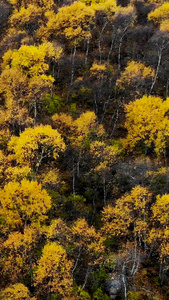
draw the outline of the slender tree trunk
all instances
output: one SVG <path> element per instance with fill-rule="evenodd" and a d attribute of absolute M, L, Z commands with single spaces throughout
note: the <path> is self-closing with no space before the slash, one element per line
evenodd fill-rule
<path fill-rule="evenodd" d="M 93 210 L 91 220 L 91 226 L 93 223 L 93 221 L 95 217 L 96 210 L 95 197 L 96 191 L 96 187 L 95 189 L 95 193 L 93 197 L 92 198 Z"/>
<path fill-rule="evenodd" d="M 125 263 L 124 261 L 122 268 L 122 276 L 121 274 L 122 280 L 124 291 L 124 299 L 127 300 L 128 296 L 127 298 L 127 290 L 126 277 L 125 272 L 126 268 Z"/>
<path fill-rule="evenodd" d="M 145 254 L 147 250 L 147 245 L 146 238 L 147 240 L 146 230 L 143 231 L 144 241 L 144 250 Z M 144 211 L 143 218 L 144 224 L 146 221 L 146 215 Z"/>
<path fill-rule="evenodd" d="M 82 152 L 80 149 L 79 154 L 77 165 L 77 176 L 79 179 L 80 175 L 80 166 L 81 152 Z"/>
<path fill-rule="evenodd" d="M 72 271 L 72 276 L 73 274 L 74 273 L 76 269 L 80 258 L 82 246 L 81 248 L 80 246 L 78 254 L 74 267 Z"/>
<path fill-rule="evenodd" d="M 160 67 L 162 56 L 162 50 L 159 50 L 158 62 L 156 70 L 155 76 L 152 82 L 152 85 L 151 86 L 149 95 L 151 95 L 152 92 L 157 79 Z"/>
<path fill-rule="evenodd" d="M 111 97 L 110 99 L 110 97 L 111 91 L 110 93 L 112 80 L 111 78 L 109 81 L 109 94 L 107 100 L 108 101 L 105 101 L 103 108 L 103 113 L 101 121 L 101 125 L 103 122 L 105 117 L 106 111 L 109 105 Z"/>
<path fill-rule="evenodd" d="M 30 276 L 31 286 L 33 287 L 34 280 L 33 279 L 33 272 L 32 263 L 32 259 L 30 259 Z"/>
<path fill-rule="evenodd" d="M 72 59 L 72 63 L 71 74 L 70 85 L 68 89 L 66 103 L 68 103 L 71 89 L 73 85 L 74 80 L 75 66 L 76 49 L 76 40 L 74 46 L 73 50 Z"/>
<path fill-rule="evenodd" d="M 53 78 L 55 78 L 55 62 L 53 59 L 52 73 Z M 51 100 L 53 100 L 53 84 L 52 82 L 51 89 Z"/>
<path fill-rule="evenodd" d="M 19 102 L 17 98 L 16 102 L 17 100 L 17 107 L 19 119 L 18 121 L 18 125 L 19 129 L 18 127 L 19 131 L 19 134 L 21 134 L 21 120 L 22 122 L 20 115 L 19 117 L 20 113 L 20 111 Z"/>
<path fill-rule="evenodd" d="M 112 131 L 110 137 L 112 137 L 114 133 L 117 123 L 119 115 L 119 110 L 117 109 L 116 113 L 116 117 Z"/>
<path fill-rule="evenodd" d="M 55 61 L 53 60 L 52 73 L 53 78 L 55 78 Z"/>
<path fill-rule="evenodd" d="M 120 73 L 121 65 L 121 53 L 122 41 L 122 37 L 120 40 L 118 51 L 118 69 Z"/>
<path fill-rule="evenodd" d="M 123 39 L 126 34 L 127 28 L 128 30 L 128 26 L 126 26 L 120 39 L 120 41 L 118 51 L 118 69 L 119 73 L 121 69 L 121 50 Z"/>
<path fill-rule="evenodd" d="M 112 36 L 111 45 L 109 51 L 107 59 L 107 63 L 109 64 L 110 60 L 110 56 L 112 52 L 114 43 L 115 41 L 116 36 L 114 36 L 114 32 L 113 31 Z"/>
<path fill-rule="evenodd" d="M 53 84 L 52 82 L 51 91 L 51 100 L 53 100 Z"/>
<path fill-rule="evenodd" d="M 75 164 L 73 159 L 73 164 L 72 177 L 72 184 L 73 194 L 75 198 L 75 193 L 76 195 L 75 190 Z"/>
<path fill-rule="evenodd" d="M 74 49 L 72 57 L 72 63 L 71 78 L 71 82 L 70 83 L 71 87 L 72 87 L 74 79 L 75 64 L 76 50 L 76 43 L 75 41 Z"/>
<path fill-rule="evenodd" d="M 106 206 L 106 179 L 104 174 L 103 177 L 103 185 L 104 199 L 104 206 Z"/>
<path fill-rule="evenodd" d="M 84 290 L 87 283 L 88 278 L 92 270 L 92 266 L 88 266 L 85 277 L 84 283 L 82 287 L 82 290 Z"/>
<path fill-rule="evenodd" d="M 94 110 L 96 114 L 98 113 L 98 109 L 97 100 L 97 96 L 95 91 L 94 93 L 94 102 L 95 106 Z"/>
<path fill-rule="evenodd" d="M 35 98 L 34 100 L 34 127 L 36 125 L 37 113 L 37 103 Z"/>
<path fill-rule="evenodd" d="M 160 264 L 159 274 L 161 285 L 163 285 L 165 276 L 165 271 L 164 267 L 165 265 L 162 261 Z"/>
<path fill-rule="evenodd" d="M 99 36 L 98 46 L 99 50 L 100 62 L 101 65 L 102 60 L 102 56 L 101 45 L 101 41 L 103 33 L 108 23 L 107 19 L 103 26 Z"/>
<path fill-rule="evenodd" d="M 42 149 L 40 158 L 36 166 L 36 174 L 37 174 L 40 166 L 43 159 L 44 158 L 47 156 L 42 154 L 44 154 L 44 146 Z"/>
<path fill-rule="evenodd" d="M 85 65 L 87 63 L 89 50 L 90 42 L 90 37 L 88 37 L 87 40 L 87 44 L 85 58 Z"/>
<path fill-rule="evenodd" d="M 60 76 L 60 62 L 58 60 L 57 65 L 57 78 L 56 76 L 57 80 L 58 80 Z"/>
<path fill-rule="evenodd" d="M 105 102 L 103 108 L 103 113 L 102 118 L 100 123 L 102 124 L 104 120 L 106 112 L 106 110 L 110 102 L 110 93 L 106 102 L 105 100 Z"/>
<path fill-rule="evenodd" d="M 137 237 L 135 232 L 135 240 L 134 255 L 134 259 L 132 268 L 130 274 L 131 272 L 131 276 L 133 276 L 137 273 L 140 263 L 140 248 L 138 251 L 137 246 Z"/>
<path fill-rule="evenodd" d="M 131 271 L 130 273 L 132 277 L 133 276 L 135 272 L 136 263 L 137 259 L 137 249 L 135 244 L 134 253 L 134 259 Z"/>

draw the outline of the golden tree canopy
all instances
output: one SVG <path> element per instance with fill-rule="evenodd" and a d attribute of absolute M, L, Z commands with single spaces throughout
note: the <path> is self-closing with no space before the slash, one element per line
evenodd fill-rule
<path fill-rule="evenodd" d="M 72 261 L 68 260 L 67 256 L 66 251 L 62 246 L 54 242 L 52 243 L 46 244 L 43 249 L 42 256 L 39 261 L 39 265 L 38 269 L 36 273 L 36 285 L 41 286 L 42 284 L 42 291 L 43 289 L 47 289 L 50 287 L 51 291 L 56 293 L 57 292 L 61 294 L 62 295 L 68 295 L 70 292 L 71 287 L 73 282 L 71 277 Z"/>
<path fill-rule="evenodd" d="M 17 283 L 15 284 L 10 286 L 6 288 L 2 291 L 1 292 L 1 299 L 4 300 L 19 300 L 17 299 L 24 300 L 35 300 L 35 298 L 31 298 L 30 295 L 29 291 L 27 287 L 21 283 Z"/>
<path fill-rule="evenodd" d="M 58 156 L 58 152 L 60 151 L 64 151 L 65 149 L 65 144 L 61 136 L 58 132 L 59 131 L 52 129 L 51 125 L 47 125 L 45 126 L 38 126 L 34 128 L 27 128 L 24 132 L 20 134 L 20 137 L 17 137 L 13 136 L 8 144 L 9 150 L 13 150 L 15 154 L 15 157 L 18 162 L 18 163 L 35 165 L 40 164 L 42 159 L 45 157 L 53 157 L 55 160 Z"/>
<path fill-rule="evenodd" d="M 42 190 L 41 185 L 34 181 L 30 181 L 23 179 L 21 183 L 15 182 L 10 182 L 6 184 L 4 188 L 0 190 L 1 197 L 0 202 L 1 206 L 0 207 L 0 214 L 2 219 L 5 226 L 13 228 L 18 227 L 22 227 L 29 221 L 35 221 L 39 220 L 42 221 L 46 219 L 46 215 L 51 206 L 51 199 L 46 190 Z"/>
<path fill-rule="evenodd" d="M 130 103 L 125 107 L 126 113 L 126 121 L 125 126 L 128 132 L 127 138 L 124 143 L 125 146 L 131 149 L 133 148 L 141 141 L 145 143 L 148 146 L 154 145 L 156 153 L 159 154 L 164 151 L 168 139 L 169 133 L 169 120 L 167 114 L 169 110 L 169 97 L 164 102 L 160 97 L 150 96 L 143 96 L 142 98 Z"/>

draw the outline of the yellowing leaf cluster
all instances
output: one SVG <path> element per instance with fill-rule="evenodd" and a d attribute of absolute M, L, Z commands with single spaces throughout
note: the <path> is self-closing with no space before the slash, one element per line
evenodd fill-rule
<path fill-rule="evenodd" d="M 102 1 L 91 1 L 91 6 L 96 12 L 99 11 L 103 11 L 107 13 L 110 17 L 113 16 L 118 9 L 118 7 L 116 3 L 116 0 L 104 0 Z"/>
<path fill-rule="evenodd" d="M 155 70 L 154 72 L 153 68 L 145 66 L 143 63 L 134 61 L 130 61 L 129 63 L 128 61 L 127 67 L 126 67 L 124 72 L 121 73 L 121 75 L 120 79 L 117 80 L 117 84 L 122 88 L 124 88 L 126 84 L 131 85 L 135 84 L 136 86 L 139 85 L 143 85 L 144 81 L 147 79 L 153 80 L 152 79 L 155 75 Z"/>
<path fill-rule="evenodd" d="M 153 217 L 152 215 L 153 224 L 154 226 L 150 232 L 149 238 L 149 242 L 153 243 L 158 241 L 159 245 L 159 249 L 158 250 L 160 254 L 161 261 L 165 261 L 169 256 L 169 224 L 168 220 L 169 214 L 169 197 L 168 193 L 163 195 L 158 195 L 155 203 L 152 207 Z"/>
<path fill-rule="evenodd" d="M 155 150 L 158 155 L 164 151 L 168 139 L 169 133 L 169 120 L 167 114 L 169 110 L 169 97 L 164 102 L 160 97 L 150 96 L 143 96 L 142 98 L 130 103 L 125 107 L 126 113 L 126 121 L 125 126 L 128 132 L 127 138 L 124 142 L 125 147 L 133 148 L 141 141 L 145 142 L 146 145 L 150 147 L 152 144 L 155 146 Z"/>
<path fill-rule="evenodd" d="M 43 158 L 46 157 L 52 156 L 56 159 L 58 156 L 58 152 L 60 151 L 64 151 L 65 149 L 65 144 L 63 140 L 57 130 L 52 129 L 50 125 L 45 125 L 47 126 L 38 126 L 34 128 L 27 128 L 24 132 L 20 134 L 20 137 L 12 137 L 8 145 L 9 149 L 10 150 L 14 151 L 16 160 L 18 161 L 18 163 L 24 164 L 28 164 L 32 165 L 32 163 L 36 165 L 36 164 L 40 164 Z"/>
<path fill-rule="evenodd" d="M 169 20 L 167 19 L 165 20 L 163 20 L 160 24 L 160 30 L 165 32 L 169 32 Z"/>
<path fill-rule="evenodd" d="M 31 76 L 35 76 L 43 74 L 47 71 L 49 67 L 47 63 L 45 63 L 45 59 L 47 50 L 47 44 L 43 45 L 43 44 L 38 47 L 34 46 L 30 46 L 24 45 L 19 48 L 19 50 L 11 50 L 7 51 L 3 57 L 3 65 L 4 69 L 9 69 L 11 66 L 11 68 L 19 70 L 24 74 Z"/>
<path fill-rule="evenodd" d="M 30 182 L 30 181 L 23 179 L 21 183 L 17 182 L 10 182 L 0 191 L 1 195 L 0 203 L 1 203 L 0 211 L 0 215 L 4 222 L 5 226 L 12 228 L 21 228 L 28 223 L 26 221 L 42 221 L 46 219 L 46 215 L 51 206 L 51 199 L 46 190 L 42 190 L 41 186 L 35 181 Z"/>
<path fill-rule="evenodd" d="M 30 297 L 30 294 L 28 288 L 21 283 L 15 283 L 17 284 L 11 285 L 2 291 L 1 292 L 1 299 L 4 300 L 19 300 L 17 299 L 24 300 L 36 300 L 35 296 L 34 298 Z"/>
<path fill-rule="evenodd" d="M 131 193 L 127 193 L 121 198 L 117 200 L 115 206 L 109 205 L 104 208 L 103 215 L 103 220 L 104 224 L 103 227 L 103 231 L 108 235 L 125 236 L 129 234 L 129 230 L 130 224 L 134 224 L 134 229 L 133 229 L 135 233 L 139 233 L 139 235 L 144 234 L 147 230 L 147 224 L 146 219 L 148 212 L 148 206 L 151 199 L 151 194 L 146 187 L 137 186 L 131 190 Z"/>
<path fill-rule="evenodd" d="M 47 228 L 46 235 L 49 240 L 62 240 L 62 244 L 64 242 L 70 241 L 70 229 L 63 220 L 59 218 L 60 219 L 54 219 L 49 227 Z"/>
<path fill-rule="evenodd" d="M 72 265 L 72 261 L 68 260 L 67 257 L 65 249 L 60 245 L 54 242 L 52 243 L 46 244 L 43 249 L 42 257 L 41 257 L 39 261 L 39 265 L 38 269 L 36 273 L 36 285 L 40 285 L 43 284 L 43 289 L 47 289 L 50 288 L 52 292 L 58 293 L 62 295 L 63 296 L 69 295 L 71 290 L 72 283 L 71 272 Z"/>
<path fill-rule="evenodd" d="M 165 20 L 167 20 L 169 17 L 169 4 L 168 2 L 164 2 L 161 6 L 158 7 L 153 11 L 148 14 L 148 20 L 150 20 L 158 24 L 162 21 Z"/>
<path fill-rule="evenodd" d="M 55 114 L 52 118 L 54 123 L 61 132 L 61 133 L 65 135 L 66 138 L 70 137 L 69 138 L 73 146 L 78 147 L 82 147 L 87 139 L 91 140 L 89 139 L 93 136 L 91 135 L 94 134 L 98 136 L 102 136 L 105 132 L 103 126 L 98 124 L 97 119 L 97 117 L 95 113 L 91 111 L 85 111 L 87 112 L 81 114 L 80 117 L 75 120 L 70 116 L 65 114 L 59 114 L 61 115 Z"/>
<path fill-rule="evenodd" d="M 30 268 L 35 266 L 36 256 L 34 249 L 35 250 L 37 245 L 39 241 L 40 231 L 37 225 L 37 228 L 32 226 L 26 226 L 23 233 L 17 231 L 10 233 L 7 239 L 3 244 L 3 249 L 5 257 L 3 260 L 3 273 L 7 275 L 9 274 L 9 269 L 10 271 L 10 282 L 15 282 L 21 279 L 30 269 Z M 31 261 L 31 266 L 30 264 Z"/>
<path fill-rule="evenodd" d="M 59 9 L 57 14 L 53 13 L 52 11 L 46 12 L 46 16 L 48 20 L 46 27 L 41 27 L 37 33 L 38 36 L 43 36 L 45 33 L 45 36 L 49 36 L 53 33 L 60 36 L 65 36 L 66 39 L 71 40 L 80 40 L 91 36 L 90 31 L 90 25 L 94 20 L 94 10 L 90 7 L 87 6 L 83 3 L 79 1 L 75 1 L 72 5 L 63 7 Z"/>
<path fill-rule="evenodd" d="M 36 19 L 40 19 L 42 13 L 42 9 L 41 8 L 36 6 L 37 5 L 30 4 L 27 8 L 23 7 L 21 7 L 20 11 L 16 11 L 11 17 L 10 21 L 12 26 L 22 29 L 24 29 L 25 25 L 29 24 L 29 23 L 34 21 Z"/>
<path fill-rule="evenodd" d="M 86 249 L 88 257 L 89 260 L 90 258 L 90 265 L 98 263 L 98 259 L 101 259 L 103 253 L 105 249 L 104 244 L 104 239 L 98 231 L 97 233 L 95 229 L 93 226 L 89 227 L 89 226 L 85 219 L 78 219 L 74 224 L 72 228 L 72 233 L 75 237 L 75 243 L 78 247 L 82 247 L 84 252 L 85 248 Z"/>
<path fill-rule="evenodd" d="M 5 172 L 6 180 L 9 181 L 20 181 L 26 177 L 31 173 L 31 168 L 27 166 L 20 166 L 22 167 L 17 166 L 13 167 L 15 166 L 11 166 L 9 167 L 5 170 Z"/>
<path fill-rule="evenodd" d="M 106 145 L 105 142 L 97 141 L 95 141 L 91 143 L 90 148 L 90 152 L 93 156 L 97 162 L 99 164 L 95 167 L 95 171 L 98 172 L 103 173 L 109 170 L 111 165 L 113 164 L 119 155 L 121 151 L 118 146 L 114 145 Z"/>

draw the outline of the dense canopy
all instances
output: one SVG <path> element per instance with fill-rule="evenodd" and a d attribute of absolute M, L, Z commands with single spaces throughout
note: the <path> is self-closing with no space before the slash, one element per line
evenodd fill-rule
<path fill-rule="evenodd" d="M 111 300 L 168 300 L 169 270 L 169 95 L 169 2 L 164 0 L 58 0 L 0 0 L 0 269 L 1 273 L 0 290 L 0 300 Z"/>

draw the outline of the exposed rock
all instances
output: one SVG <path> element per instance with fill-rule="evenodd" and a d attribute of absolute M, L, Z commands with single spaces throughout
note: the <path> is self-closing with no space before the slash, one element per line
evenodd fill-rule
<path fill-rule="evenodd" d="M 111 276 L 109 280 L 107 282 L 107 289 L 109 293 L 110 299 L 113 300 L 117 298 L 121 292 L 122 289 L 122 285 L 121 276 L 116 274 L 111 274 Z"/>

